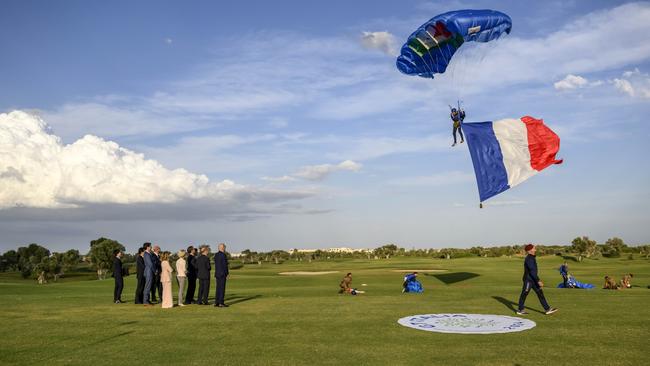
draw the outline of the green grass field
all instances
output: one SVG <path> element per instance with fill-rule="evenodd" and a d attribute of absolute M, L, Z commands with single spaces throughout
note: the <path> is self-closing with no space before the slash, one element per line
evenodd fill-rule
<path fill-rule="evenodd" d="M 412 258 L 398 258 L 387 260 L 349 260 L 253 265 L 232 271 L 227 290 L 227 309 L 195 305 L 172 309 L 148 308 L 133 304 L 134 276 L 126 278 L 124 297 L 128 304 L 111 304 L 113 281 L 82 280 L 83 276 L 41 286 L 12 274 L 0 274 L 0 316 L 3 332 L 0 342 L 0 365 L 101 365 L 105 364 L 256 365 L 561 365 L 641 365 L 650 363 L 648 340 L 650 333 L 650 260 L 606 259 L 569 262 L 570 269 L 579 281 L 593 283 L 599 289 L 589 290 L 555 289 L 561 278 L 556 268 L 561 264 L 561 257 L 538 258 L 547 299 L 559 312 L 550 316 L 540 313 L 541 307 L 533 292 L 528 296 L 529 318 L 538 324 L 534 329 L 518 333 L 482 335 L 441 334 L 406 328 L 396 323 L 397 319 L 408 315 L 451 312 L 514 315 L 510 307 L 517 301 L 521 285 L 522 258 L 474 258 L 447 260 Z M 419 276 L 426 292 L 419 294 L 401 294 L 401 274 L 394 269 L 443 269 L 448 271 Z M 619 278 L 626 272 L 634 272 L 633 288 L 619 291 L 601 290 L 605 273 Z M 354 286 L 367 292 L 360 296 L 337 295 L 338 280 L 348 271 L 353 272 Z M 286 271 L 340 271 L 336 273 L 317 276 L 282 276 L 277 273 Z M 214 297 L 214 280 L 210 293 Z"/>

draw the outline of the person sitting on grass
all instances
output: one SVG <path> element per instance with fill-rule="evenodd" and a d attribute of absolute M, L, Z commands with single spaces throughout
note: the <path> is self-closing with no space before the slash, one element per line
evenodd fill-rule
<path fill-rule="evenodd" d="M 624 275 L 622 279 L 621 280 L 621 287 L 626 288 L 630 288 L 632 287 L 631 282 L 631 278 L 633 278 L 633 274 L 629 273 L 629 274 Z"/>
<path fill-rule="evenodd" d="M 339 294 L 344 293 L 348 293 L 352 295 L 356 295 L 359 293 L 364 293 L 364 291 L 359 291 L 354 288 L 351 287 L 352 278 L 352 274 L 351 273 L 347 273 L 340 283 L 340 285 Z"/>
<path fill-rule="evenodd" d="M 418 272 L 412 272 L 414 273 L 407 274 L 404 278 L 403 283 L 403 287 L 402 292 L 410 292 L 419 293 L 423 292 L 423 289 L 421 284 L 417 279 Z"/>
<path fill-rule="evenodd" d="M 605 279 L 605 283 L 603 289 L 617 290 L 620 289 L 620 286 L 616 283 L 614 279 L 608 276 L 605 276 L 604 279 Z"/>

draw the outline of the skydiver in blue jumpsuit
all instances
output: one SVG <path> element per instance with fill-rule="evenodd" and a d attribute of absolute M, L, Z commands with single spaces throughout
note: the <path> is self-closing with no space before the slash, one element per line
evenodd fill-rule
<path fill-rule="evenodd" d="M 453 124 L 453 134 L 454 142 L 452 145 L 453 148 L 457 143 L 456 132 L 458 131 L 461 139 L 460 143 L 462 144 L 464 141 L 462 130 L 462 123 L 465 117 L 465 111 L 461 108 L 459 112 L 456 108 L 452 108 L 450 117 L 451 117 Z"/>

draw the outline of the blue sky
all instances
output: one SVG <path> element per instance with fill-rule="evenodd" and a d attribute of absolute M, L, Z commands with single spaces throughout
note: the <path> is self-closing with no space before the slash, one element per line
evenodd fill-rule
<path fill-rule="evenodd" d="M 0 153 L 7 154 L 0 166 L 0 249 L 4 250 L 35 241 L 52 249 L 87 248 L 89 241 L 103 235 L 122 241 L 131 251 L 146 240 L 174 249 L 191 244 L 229 242 L 230 250 L 308 247 L 374 247 L 392 242 L 404 247 L 484 246 L 523 243 L 567 244 L 576 236 L 587 235 L 601 242 L 616 235 L 630 244 L 648 243 L 650 169 L 647 158 L 650 129 L 645 119 L 650 111 L 650 80 L 649 3 L 603 1 L 495 2 L 384 2 L 372 1 L 288 2 L 166 2 L 4 1 L 0 6 L 0 112 L 25 111 L 27 117 L 6 114 L 0 126 Z M 531 115 L 542 119 L 562 137 L 560 156 L 566 160 L 487 202 L 480 210 L 470 157 L 464 145 L 452 148 L 447 105 L 463 99 L 470 122 Z M 509 36 L 486 45 L 464 44 L 445 74 L 430 80 L 400 74 L 394 66 L 396 50 L 415 28 L 438 13 L 461 8 L 490 8 L 510 14 L 514 29 Z M 30 116 L 39 116 L 49 127 L 40 124 Z"/>

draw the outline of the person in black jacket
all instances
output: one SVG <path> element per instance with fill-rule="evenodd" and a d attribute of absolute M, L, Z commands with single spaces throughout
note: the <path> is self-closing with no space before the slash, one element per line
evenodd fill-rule
<path fill-rule="evenodd" d="M 113 251 L 114 258 L 113 259 L 113 275 L 115 280 L 114 293 L 114 303 L 117 304 L 121 303 L 121 295 L 123 288 L 123 270 L 121 258 L 123 254 L 118 248 Z"/>
<path fill-rule="evenodd" d="M 225 252 L 226 245 L 224 243 L 220 243 L 218 247 L 218 252 L 214 255 L 215 268 L 216 290 L 215 302 L 214 307 L 229 307 L 224 303 L 226 280 L 229 274 L 228 265 L 228 261 Z"/>
<path fill-rule="evenodd" d="M 535 254 L 536 252 L 536 246 L 532 244 L 527 244 L 524 249 L 527 253 L 524 263 L 523 288 L 519 299 L 518 310 L 515 312 L 519 315 L 524 315 L 528 314 L 524 309 L 524 304 L 527 296 L 531 289 L 533 289 L 537 295 L 547 315 L 551 314 L 557 311 L 558 309 L 550 307 L 545 298 L 542 289 L 544 285 L 538 276 L 538 272 Z"/>
<path fill-rule="evenodd" d="M 151 289 L 151 302 L 157 302 L 156 295 L 156 290 L 160 298 L 162 301 L 162 284 L 160 278 L 162 270 L 160 256 L 160 247 L 157 245 L 153 246 L 151 259 L 152 259 L 154 267 L 154 274 L 153 281 Z"/>
<path fill-rule="evenodd" d="M 187 249 L 188 256 L 186 265 L 188 285 L 184 304 L 190 304 L 195 303 L 194 296 L 196 290 L 197 270 L 196 263 L 196 259 L 197 249 L 190 245 Z"/>
<path fill-rule="evenodd" d="M 197 301 L 199 305 L 208 305 L 208 297 L 210 285 L 210 273 L 211 269 L 210 260 L 208 256 L 209 250 L 209 246 L 205 246 L 201 248 L 201 255 L 196 259 L 197 275 L 199 282 L 199 288 L 198 299 Z"/>
<path fill-rule="evenodd" d="M 144 272 L 145 268 L 144 257 L 144 248 L 138 248 L 138 253 L 136 257 L 136 273 L 137 283 L 135 295 L 135 304 L 143 304 L 144 291 L 145 279 Z"/>

